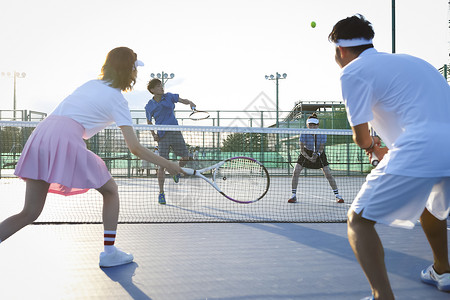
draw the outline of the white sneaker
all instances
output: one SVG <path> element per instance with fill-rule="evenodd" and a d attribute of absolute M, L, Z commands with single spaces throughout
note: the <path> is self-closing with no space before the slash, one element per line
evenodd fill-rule
<path fill-rule="evenodd" d="M 421 272 L 421 280 L 425 283 L 429 284 L 434 285 L 441 291 L 450 292 L 450 273 L 444 273 L 440 275 L 438 275 L 434 269 L 433 265 L 430 265 L 429 267 Z"/>
<path fill-rule="evenodd" d="M 132 262 L 134 258 L 132 254 L 126 253 L 116 248 L 113 252 L 109 253 L 103 252 L 100 253 L 100 259 L 99 266 L 102 267 L 112 267 L 130 263 Z"/>

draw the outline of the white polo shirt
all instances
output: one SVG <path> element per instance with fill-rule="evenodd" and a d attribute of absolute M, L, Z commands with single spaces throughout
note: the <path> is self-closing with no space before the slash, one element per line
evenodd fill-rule
<path fill-rule="evenodd" d="M 358 57 L 342 69 L 341 78 L 342 95 L 347 109 L 347 116 L 351 126 L 369 122 L 390 150 L 381 163 L 387 164 L 386 173 L 416 177 L 431 177 L 450 176 L 450 87 L 443 77 L 432 65 L 421 59 L 406 54 L 392 54 L 377 52 L 373 47 L 366 50 Z"/>
<path fill-rule="evenodd" d="M 61 102 L 51 114 L 56 115 L 69 117 L 81 124 L 85 128 L 84 139 L 88 139 L 109 125 L 116 123 L 117 126 L 132 126 L 132 120 L 130 111 L 126 100 L 119 89 L 110 87 L 107 82 L 100 80 L 92 80 L 87 82 L 78 88 Z"/>

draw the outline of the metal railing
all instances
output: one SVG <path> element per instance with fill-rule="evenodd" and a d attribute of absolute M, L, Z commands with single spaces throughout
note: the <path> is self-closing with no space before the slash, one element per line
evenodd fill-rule
<path fill-rule="evenodd" d="M 44 119 L 47 115 L 47 113 L 40 112 L 31 110 L 0 110 L 0 120 L 11 121 L 15 120 L 16 121 L 40 121 Z"/>

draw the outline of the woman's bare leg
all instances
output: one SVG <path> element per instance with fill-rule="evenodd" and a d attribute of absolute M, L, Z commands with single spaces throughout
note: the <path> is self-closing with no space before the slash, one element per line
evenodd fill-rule
<path fill-rule="evenodd" d="M 6 219 L 0 224 L 0 240 L 3 241 L 27 225 L 32 223 L 38 218 L 42 211 L 45 204 L 46 197 L 48 192 L 49 183 L 41 180 L 26 179 L 26 190 L 24 207 L 21 212 Z"/>
<path fill-rule="evenodd" d="M 116 231 L 117 227 L 119 212 L 119 206 L 120 208 L 119 200 L 118 187 L 115 181 L 111 178 L 108 182 L 104 184 L 101 188 L 97 189 L 103 196 L 103 220 L 104 230 L 112 231 Z"/>

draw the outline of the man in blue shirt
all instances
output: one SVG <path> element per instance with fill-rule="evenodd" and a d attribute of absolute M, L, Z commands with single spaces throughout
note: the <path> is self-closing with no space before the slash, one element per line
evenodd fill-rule
<path fill-rule="evenodd" d="M 152 79 L 148 84 L 147 88 L 150 93 L 153 94 L 153 98 L 149 101 L 145 107 L 147 122 L 149 124 L 153 124 L 151 119 L 154 119 L 156 125 L 179 125 L 174 113 L 175 103 L 179 102 L 190 106 L 192 110 L 195 105 L 192 101 L 180 98 L 178 94 L 164 93 L 164 89 L 162 83 L 159 79 Z M 159 130 L 156 134 L 152 129 L 152 133 L 154 140 L 159 144 L 159 155 L 167 159 L 169 158 L 169 148 L 172 148 L 175 154 L 182 157 L 179 164 L 182 168 L 186 164 L 189 159 L 189 153 L 182 135 L 180 131 L 163 131 Z M 158 172 L 158 181 L 160 192 L 158 199 L 159 204 L 166 204 L 164 189 L 165 175 L 165 168 L 160 168 Z M 173 177 L 175 182 L 178 183 L 180 175 L 178 174 Z"/>

